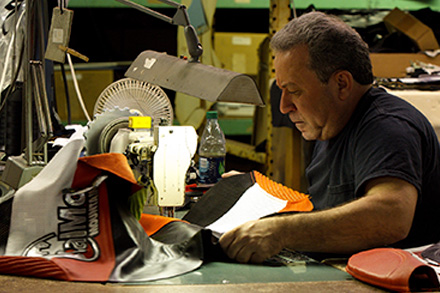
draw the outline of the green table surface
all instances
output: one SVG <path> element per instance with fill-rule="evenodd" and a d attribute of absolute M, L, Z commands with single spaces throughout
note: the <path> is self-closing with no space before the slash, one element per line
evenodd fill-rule
<path fill-rule="evenodd" d="M 247 264 L 212 262 L 212 263 L 203 264 L 199 269 L 176 277 L 145 283 L 146 284 L 169 284 L 173 285 L 206 284 L 237 284 L 244 283 L 297 282 L 328 281 L 344 281 L 353 279 L 348 273 L 325 264 L 317 263 L 310 263 L 296 264 L 284 266 L 268 266 Z"/>

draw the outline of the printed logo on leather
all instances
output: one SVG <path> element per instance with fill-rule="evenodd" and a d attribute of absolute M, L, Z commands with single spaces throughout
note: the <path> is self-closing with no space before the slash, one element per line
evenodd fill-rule
<path fill-rule="evenodd" d="M 93 239 L 100 234 L 99 227 L 99 195 L 98 186 L 95 185 L 77 192 L 70 190 L 63 190 L 63 205 L 58 207 L 57 216 L 58 214 L 58 231 L 49 233 L 33 242 L 25 249 L 23 256 L 41 257 L 48 258 L 56 257 L 60 258 L 68 258 L 85 261 L 94 261 L 99 257 L 100 253 L 99 244 Z"/>

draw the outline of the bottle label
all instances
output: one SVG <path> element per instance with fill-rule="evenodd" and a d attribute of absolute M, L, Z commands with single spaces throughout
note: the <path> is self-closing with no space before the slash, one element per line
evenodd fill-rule
<path fill-rule="evenodd" d="M 199 162 L 199 182 L 205 184 L 209 184 L 218 182 L 221 178 L 221 176 L 225 170 L 225 157 L 200 157 Z"/>

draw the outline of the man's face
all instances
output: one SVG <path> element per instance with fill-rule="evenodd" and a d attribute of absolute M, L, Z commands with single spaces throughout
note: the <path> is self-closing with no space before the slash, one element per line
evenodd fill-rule
<path fill-rule="evenodd" d="M 290 119 L 306 140 L 325 140 L 334 136 L 332 123 L 331 119 L 332 115 L 332 107 L 336 106 L 334 102 L 337 97 L 337 92 L 332 81 L 325 85 L 320 81 L 315 73 L 307 66 L 309 57 L 308 50 L 305 46 L 301 46 L 286 52 L 277 52 L 275 55 L 274 66 L 276 75 L 277 85 L 281 88 L 282 92 L 280 107 L 280 111 L 284 114 L 288 114 Z"/>

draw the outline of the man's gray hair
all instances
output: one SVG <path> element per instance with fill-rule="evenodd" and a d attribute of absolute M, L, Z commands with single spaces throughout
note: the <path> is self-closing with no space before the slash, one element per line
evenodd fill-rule
<path fill-rule="evenodd" d="M 317 75 L 321 82 L 327 83 L 332 74 L 339 70 L 346 70 L 350 72 L 355 80 L 361 84 L 371 84 L 373 80 L 372 68 L 367 45 L 356 31 L 350 27 L 337 17 L 325 14 L 321 12 L 310 12 L 292 20 L 284 27 L 273 36 L 270 43 L 271 47 L 275 52 L 279 51 L 281 52 L 290 50 L 297 46 L 306 45 L 309 53 L 309 66 Z"/>

